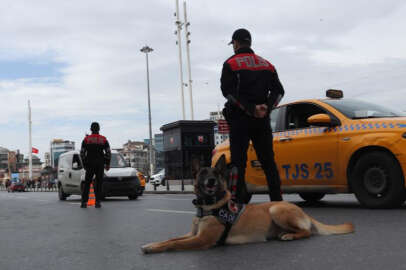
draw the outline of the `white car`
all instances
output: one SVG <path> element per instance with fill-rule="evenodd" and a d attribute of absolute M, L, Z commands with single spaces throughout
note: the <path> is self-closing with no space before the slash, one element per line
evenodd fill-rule
<path fill-rule="evenodd" d="M 127 196 L 131 200 L 135 200 L 142 189 L 139 178 L 137 176 L 137 170 L 128 166 L 122 155 L 115 151 L 112 151 L 112 155 L 110 165 L 110 170 L 104 172 L 103 184 L 102 185 L 102 197 L 115 196 Z M 58 172 L 58 195 L 60 200 L 64 200 L 71 195 L 81 195 L 85 176 L 85 171 L 83 167 L 79 151 L 70 151 L 63 154 L 59 157 Z"/>
<path fill-rule="evenodd" d="M 152 175 L 150 179 L 150 183 L 154 185 L 154 186 L 165 185 L 165 169 L 161 169 L 157 174 Z"/>

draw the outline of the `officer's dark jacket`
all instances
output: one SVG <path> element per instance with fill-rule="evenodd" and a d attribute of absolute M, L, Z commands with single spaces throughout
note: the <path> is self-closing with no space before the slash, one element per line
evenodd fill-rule
<path fill-rule="evenodd" d="M 101 166 L 105 164 L 108 165 L 110 164 L 111 152 L 109 144 L 107 140 L 104 136 L 97 134 L 90 134 L 92 135 L 87 135 L 84 139 L 82 143 L 80 154 L 85 167 L 92 166 Z"/>
<path fill-rule="evenodd" d="M 275 67 L 268 61 L 255 54 L 253 50 L 247 47 L 242 47 L 235 54 L 224 62 L 221 77 L 221 88 L 224 98 L 231 94 L 231 95 L 240 102 L 251 115 L 254 115 L 255 111 L 255 105 L 264 104 L 268 105 L 271 110 L 280 95 L 280 99 L 284 94 L 284 90 L 282 85 L 279 80 Z M 231 112 L 241 114 L 242 110 L 227 102 L 226 107 L 231 108 Z"/>

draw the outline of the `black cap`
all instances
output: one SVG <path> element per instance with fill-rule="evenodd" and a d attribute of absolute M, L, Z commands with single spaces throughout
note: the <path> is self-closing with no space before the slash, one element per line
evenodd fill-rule
<path fill-rule="evenodd" d="M 95 133 L 99 132 L 100 128 L 100 127 L 99 123 L 95 122 L 94 121 L 91 125 L 90 130 L 94 133 Z"/>
<path fill-rule="evenodd" d="M 251 45 L 251 35 L 249 31 L 245 29 L 242 28 L 235 30 L 232 36 L 232 40 L 229 43 L 229 45 L 233 43 L 234 40 L 239 41 L 248 41 Z"/>

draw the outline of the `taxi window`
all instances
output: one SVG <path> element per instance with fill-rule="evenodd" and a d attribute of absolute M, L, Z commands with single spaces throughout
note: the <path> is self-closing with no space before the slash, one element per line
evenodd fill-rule
<path fill-rule="evenodd" d="M 281 107 L 277 108 L 276 108 L 272 110 L 270 117 L 272 131 L 279 131 L 276 128 L 278 119 L 281 109 Z"/>
<path fill-rule="evenodd" d="M 375 118 L 394 117 L 398 117 L 405 116 L 405 113 L 397 111 L 391 108 L 387 108 L 383 106 L 359 100 L 351 99 L 327 99 L 322 101 L 330 105 L 341 112 L 347 117 L 352 119 Z"/>
<path fill-rule="evenodd" d="M 327 113 L 327 111 L 318 106 L 314 104 L 308 103 L 303 103 L 299 104 L 294 104 L 287 106 L 285 128 L 289 130 L 296 129 L 301 129 L 305 128 L 310 127 L 310 125 L 307 121 L 308 117 L 312 116 L 313 115 L 323 113 Z"/>

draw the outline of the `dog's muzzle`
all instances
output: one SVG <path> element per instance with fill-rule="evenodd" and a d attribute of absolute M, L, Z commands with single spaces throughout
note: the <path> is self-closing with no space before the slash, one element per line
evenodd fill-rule
<path fill-rule="evenodd" d="M 209 196 L 213 196 L 219 188 L 219 186 L 218 181 L 214 178 L 208 178 L 203 181 L 203 185 L 202 189 L 203 193 L 204 193 Z"/>
<path fill-rule="evenodd" d="M 205 195 L 197 195 L 197 199 L 193 199 L 192 203 L 196 206 L 211 205 L 215 204 L 226 196 L 226 191 L 223 190 L 223 191 L 218 190 L 213 196 Z"/>

